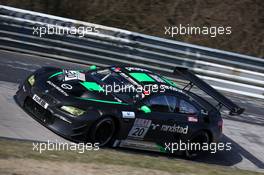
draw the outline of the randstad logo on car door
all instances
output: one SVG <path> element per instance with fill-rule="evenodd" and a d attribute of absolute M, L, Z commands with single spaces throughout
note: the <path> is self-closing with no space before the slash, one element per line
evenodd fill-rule
<path fill-rule="evenodd" d="M 174 124 L 173 126 L 169 125 L 161 125 L 161 126 L 158 124 L 151 124 L 153 130 L 159 129 L 160 131 L 169 132 L 184 134 L 187 134 L 188 132 L 188 128 L 187 124 L 185 127 L 183 127 L 179 125 Z"/>

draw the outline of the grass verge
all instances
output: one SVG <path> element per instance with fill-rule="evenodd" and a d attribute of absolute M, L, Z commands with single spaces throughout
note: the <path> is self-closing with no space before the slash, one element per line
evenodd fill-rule
<path fill-rule="evenodd" d="M 39 152 L 33 150 L 33 146 L 32 142 L 24 141 L 16 141 L 10 140 L 0 139 L 0 159 L 32 159 L 40 161 L 58 161 L 61 163 L 65 162 L 66 163 L 72 162 L 77 163 L 89 163 L 105 165 L 122 166 L 127 166 L 135 168 L 141 168 L 161 171 L 172 174 L 181 174 L 204 175 L 225 175 L 229 174 L 236 175 L 263 174 L 239 169 L 201 163 L 198 163 L 191 161 L 175 159 L 169 159 L 163 156 L 153 156 L 137 154 L 129 153 L 121 151 L 109 149 L 101 149 L 98 151 L 87 151 L 84 153 L 80 153 L 73 151 L 46 151 L 40 154 Z"/>

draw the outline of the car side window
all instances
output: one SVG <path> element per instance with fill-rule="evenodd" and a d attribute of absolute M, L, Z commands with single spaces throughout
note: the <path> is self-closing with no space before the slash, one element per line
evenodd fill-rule
<path fill-rule="evenodd" d="M 175 96 L 167 95 L 166 97 L 169 108 L 169 112 L 174 112 L 176 108 L 177 102 L 177 98 Z"/>
<path fill-rule="evenodd" d="M 156 96 L 152 97 L 144 102 L 146 103 L 145 104 L 150 107 L 153 111 L 162 112 L 174 112 L 175 108 L 176 108 L 177 98 L 173 96 L 162 95 L 160 96 Z"/>
<path fill-rule="evenodd" d="M 179 103 L 179 111 L 180 113 L 189 114 L 194 114 L 198 112 L 196 108 L 190 103 L 185 100 L 181 99 Z"/>

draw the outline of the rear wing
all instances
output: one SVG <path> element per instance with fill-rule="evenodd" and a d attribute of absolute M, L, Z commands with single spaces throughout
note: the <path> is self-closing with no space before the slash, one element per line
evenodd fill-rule
<path fill-rule="evenodd" d="M 188 68 L 180 67 L 175 67 L 174 71 L 174 75 L 178 75 L 185 79 L 189 81 L 191 86 L 195 85 L 196 86 L 218 102 L 221 107 L 223 105 L 230 110 L 230 115 L 239 115 L 243 113 L 245 109 L 241 108 L 234 103 L 212 87 L 204 81 L 188 70 Z"/>

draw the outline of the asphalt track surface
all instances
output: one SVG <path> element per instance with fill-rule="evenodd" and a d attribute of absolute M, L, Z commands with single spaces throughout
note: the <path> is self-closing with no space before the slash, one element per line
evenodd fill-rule
<path fill-rule="evenodd" d="M 83 65 L 59 61 L 42 57 L 0 50 L 0 137 L 5 138 L 22 140 L 43 141 L 56 141 L 67 142 L 67 141 L 41 125 L 24 112 L 20 107 L 18 107 L 13 98 L 19 83 L 33 71 L 43 66 L 53 66 L 67 68 L 83 68 L 87 66 Z M 224 135 L 221 142 L 230 142 L 232 147 L 231 151 L 221 151 L 214 154 L 207 153 L 208 155 L 196 160 L 198 162 L 227 166 L 232 166 L 243 169 L 264 172 L 264 100 L 256 99 L 238 95 L 225 93 L 227 95 L 236 103 L 246 109 L 246 112 L 241 116 L 231 117 L 225 114 L 228 113 L 224 108 L 222 112 L 224 119 Z M 139 152 L 135 150 L 129 150 L 135 153 L 145 154 L 143 152 Z"/>

